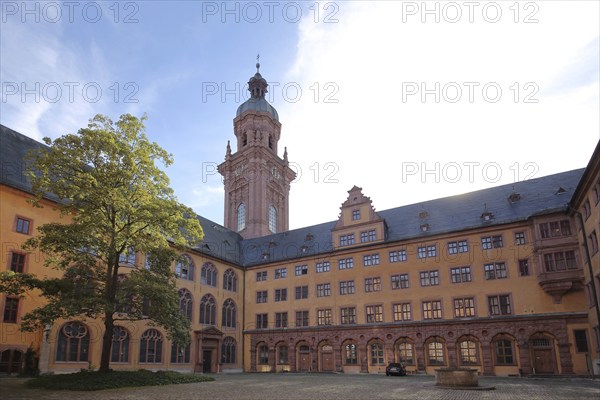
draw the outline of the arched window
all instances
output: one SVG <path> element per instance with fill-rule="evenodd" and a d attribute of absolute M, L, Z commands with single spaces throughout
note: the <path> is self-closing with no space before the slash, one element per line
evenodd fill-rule
<path fill-rule="evenodd" d="M 438 337 L 434 337 L 426 342 L 426 349 L 428 365 L 445 365 L 444 344 L 443 339 Z"/>
<path fill-rule="evenodd" d="M 190 363 L 190 344 L 183 346 L 179 346 L 173 342 L 171 350 L 171 363 Z"/>
<path fill-rule="evenodd" d="M 223 277 L 223 289 L 234 292 L 237 292 L 237 276 L 233 269 L 229 268 L 224 272 Z"/>
<path fill-rule="evenodd" d="M 514 339 L 512 336 L 505 334 L 500 334 L 495 337 L 492 341 L 492 346 L 494 353 L 494 357 L 495 365 L 516 365 L 516 360 L 514 348 Z"/>
<path fill-rule="evenodd" d="M 201 324 L 216 325 L 216 300 L 211 294 L 207 294 L 202 297 L 200 304 L 200 316 L 199 321 Z"/>
<path fill-rule="evenodd" d="M 226 363 L 232 364 L 236 362 L 236 342 L 233 337 L 227 336 L 223 341 L 221 350 L 222 358 L 222 363 L 228 364 Z"/>
<path fill-rule="evenodd" d="M 384 363 L 384 348 L 383 343 L 379 342 L 373 342 L 375 343 L 371 343 L 369 347 L 370 351 L 370 364 L 373 365 L 383 365 Z"/>
<path fill-rule="evenodd" d="M 240 203 L 237 209 L 237 232 L 241 231 L 245 228 L 246 214 L 246 210 L 245 205 L 244 203 Z"/>
<path fill-rule="evenodd" d="M 246 146 L 247 144 L 247 134 L 244 132 L 242 135 L 242 146 Z"/>
<path fill-rule="evenodd" d="M 216 268 L 213 264 L 209 262 L 204 264 L 201 269 L 201 283 L 204 284 L 215 287 L 217 286 L 217 272 Z"/>
<path fill-rule="evenodd" d="M 88 362 L 89 346 L 89 342 L 90 340 L 87 326 L 79 322 L 73 321 L 63 325 L 59 332 L 57 346 L 56 361 L 77 362 Z"/>
<path fill-rule="evenodd" d="M 401 339 L 397 344 L 397 352 L 398 360 L 405 363 L 407 365 L 414 365 L 414 348 L 413 343 L 406 339 Z"/>
<path fill-rule="evenodd" d="M 162 335 L 158 330 L 154 329 L 147 329 L 142 335 L 140 339 L 140 348 L 139 363 L 162 363 L 162 353 L 163 339 Z"/>
<path fill-rule="evenodd" d="M 282 345 L 278 347 L 278 350 L 277 355 L 278 353 L 277 362 L 279 364 L 289 364 L 289 349 L 287 345 Z"/>
<path fill-rule="evenodd" d="M 269 135 L 268 140 L 268 147 L 271 149 L 273 149 L 273 139 L 272 135 Z"/>
<path fill-rule="evenodd" d="M 357 345 L 354 343 L 347 343 L 344 347 L 344 364 L 347 365 L 357 365 L 358 363 L 358 359 L 357 354 L 358 356 Z"/>
<path fill-rule="evenodd" d="M 179 308 L 182 314 L 186 316 L 191 322 L 193 313 L 192 314 L 193 300 L 192 295 L 189 290 L 185 289 L 180 289 L 178 293 L 179 295 Z"/>
<path fill-rule="evenodd" d="M 264 344 L 259 345 L 257 350 L 257 356 L 258 358 L 257 363 L 263 365 L 268 364 L 269 360 L 268 359 L 268 347 L 267 345 L 263 343 Z"/>
<path fill-rule="evenodd" d="M 194 279 L 195 266 L 191 258 L 187 255 L 183 255 L 181 260 L 178 261 L 176 265 L 175 273 L 178 278 L 193 281 Z"/>
<path fill-rule="evenodd" d="M 470 337 L 467 337 L 459 339 L 458 344 L 459 357 L 459 361 L 461 365 L 474 365 L 479 364 L 478 343 L 474 338 Z"/>
<path fill-rule="evenodd" d="M 269 205 L 269 229 L 272 233 L 276 233 L 277 223 L 277 211 L 273 205 Z"/>
<path fill-rule="evenodd" d="M 223 327 L 228 327 L 232 328 L 236 327 L 236 306 L 232 299 L 228 299 L 223 303 L 222 312 L 222 321 L 221 323 Z"/>
<path fill-rule="evenodd" d="M 116 325 L 113 329 L 113 333 L 111 351 L 111 362 L 116 363 L 125 363 L 129 362 L 129 343 L 130 339 L 128 330 L 124 328 Z"/>

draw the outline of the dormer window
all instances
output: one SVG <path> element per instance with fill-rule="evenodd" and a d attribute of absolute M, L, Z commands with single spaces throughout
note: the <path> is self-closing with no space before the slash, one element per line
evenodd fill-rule
<path fill-rule="evenodd" d="M 483 213 L 482 213 L 481 217 L 482 221 L 487 222 L 492 220 L 493 218 L 493 213 L 488 211 L 487 211 Z"/>
<path fill-rule="evenodd" d="M 427 211 L 421 211 L 419 214 L 419 218 L 422 219 L 424 219 L 428 217 L 429 215 Z"/>
<path fill-rule="evenodd" d="M 422 224 L 421 223 L 420 228 L 422 232 L 427 232 L 429 229 L 429 224 Z"/>
<path fill-rule="evenodd" d="M 509 196 L 509 200 L 512 204 L 513 203 L 520 201 L 521 197 L 522 196 L 518 193 L 514 192 Z"/>

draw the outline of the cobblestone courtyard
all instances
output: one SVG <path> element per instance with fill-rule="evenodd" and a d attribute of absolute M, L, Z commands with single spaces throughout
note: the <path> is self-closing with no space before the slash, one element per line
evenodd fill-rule
<path fill-rule="evenodd" d="M 23 388 L 24 379 L 8 378 L 0 378 L 0 399 L 5 400 L 45 399 L 126 400 L 159 399 L 172 400 L 195 399 L 209 399 L 213 400 L 230 399 L 236 400 L 251 399 L 269 400 L 274 399 L 310 399 L 314 400 L 329 399 L 359 400 L 370 399 L 461 399 L 521 399 L 525 400 L 580 399 L 600 399 L 600 381 L 596 380 L 576 378 L 572 379 L 554 378 L 543 379 L 527 378 L 480 378 L 480 387 L 494 387 L 496 390 L 450 390 L 436 387 L 434 376 L 387 377 L 382 375 L 304 374 L 214 374 L 215 382 L 109 390 L 97 392 L 55 392 Z"/>

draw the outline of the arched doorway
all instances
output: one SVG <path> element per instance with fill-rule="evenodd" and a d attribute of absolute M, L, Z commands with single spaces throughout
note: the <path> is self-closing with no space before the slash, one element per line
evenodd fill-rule
<path fill-rule="evenodd" d="M 541 333 L 537 333 L 530 337 L 529 343 L 531 358 L 531 363 L 533 368 L 534 374 L 556 374 L 555 363 L 554 339 L 549 335 Z"/>
<path fill-rule="evenodd" d="M 300 372 L 309 372 L 311 369 L 311 360 L 310 347 L 306 344 L 300 344 L 297 349 L 297 354 L 298 366 L 297 370 Z"/>
<path fill-rule="evenodd" d="M 325 343 L 320 346 L 320 357 L 321 363 L 320 368 L 321 372 L 334 372 L 334 357 L 333 346 L 327 343 Z"/>

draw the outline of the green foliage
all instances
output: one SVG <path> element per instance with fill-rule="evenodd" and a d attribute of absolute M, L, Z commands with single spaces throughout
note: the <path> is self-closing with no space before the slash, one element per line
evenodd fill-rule
<path fill-rule="evenodd" d="M 43 376 L 27 381 L 26 385 L 31 388 L 41 388 L 53 390 L 91 391 L 116 388 L 175 384 L 184 383 L 203 382 L 214 381 L 214 378 L 202 375 L 184 374 L 172 371 L 162 371 L 152 372 L 147 370 L 131 371 L 112 371 L 105 373 L 101 373 L 84 370 L 80 372 L 71 374 L 51 375 Z"/>
<path fill-rule="evenodd" d="M 147 319 L 151 324 L 162 326 L 172 340 L 182 344 L 189 341 L 190 322 L 179 313 L 176 282 L 169 266 L 177 259 L 175 251 L 192 247 L 202 239 L 203 232 L 193 210 L 179 203 L 169 185 L 169 179 L 156 163 L 168 166 L 173 162 L 173 157 L 155 143 L 149 141 L 145 134 L 144 120 L 125 113 L 114 123 L 107 116 L 98 115 L 91 119 L 88 127 L 54 140 L 44 139 L 50 147 L 28 155 L 31 171 L 29 175 L 35 196 L 30 202 L 37 207 L 43 207 L 42 198 L 60 199 L 55 206 L 64 218 L 38 227 L 38 234 L 25 242 L 24 249 L 44 253 L 46 266 L 63 271 L 62 278 L 40 278 L 27 274 L 0 274 L 0 288 L 2 292 L 20 295 L 32 289 L 38 289 L 48 302 L 24 316 L 21 329 L 36 330 L 60 318 L 69 319 L 76 316 L 104 319 L 106 332 L 111 332 L 115 321 Z M 120 267 L 119 260 L 130 251 L 149 254 L 149 269 L 139 266 Z M 110 337 L 104 339 L 100 370 L 107 371 L 110 352 Z"/>
<path fill-rule="evenodd" d="M 35 351 L 30 346 L 24 354 L 24 366 L 23 370 L 20 375 L 24 377 L 34 377 L 39 376 L 38 362 Z"/>

